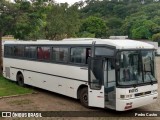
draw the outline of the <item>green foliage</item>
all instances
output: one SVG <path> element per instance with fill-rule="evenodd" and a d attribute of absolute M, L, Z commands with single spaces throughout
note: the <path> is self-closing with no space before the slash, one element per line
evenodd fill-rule
<path fill-rule="evenodd" d="M 154 34 L 152 37 L 152 40 L 156 42 L 158 42 L 158 43 L 160 47 L 160 33 L 156 33 L 158 34 Z"/>
<path fill-rule="evenodd" d="M 80 32 L 84 33 L 82 32 L 87 32 L 93 34 L 95 34 L 95 37 L 102 37 L 106 35 L 106 26 L 104 20 L 103 20 L 100 18 L 92 16 L 91 16 L 87 18 L 83 21 L 83 22 L 81 26 L 80 31 Z"/>
<path fill-rule="evenodd" d="M 31 3 L 27 1 L 18 1 L 18 3 L 16 4 L 20 11 L 18 12 L 16 17 L 17 19 L 17 21 L 16 21 L 14 29 L 15 29 L 13 33 L 15 37 L 16 38 L 20 39 L 25 40 L 33 39 L 44 38 L 44 36 L 41 31 L 45 25 L 45 22 L 43 21 L 45 18 L 45 13 L 44 15 L 45 9 L 42 7 L 38 5 L 40 4 L 35 4 L 38 2 L 32 3 L 34 4 L 34 8 Z"/>
<path fill-rule="evenodd" d="M 120 29 L 122 25 L 123 24 L 122 19 L 114 17 L 107 19 L 106 24 L 109 29 L 107 30 L 109 31 L 107 31 L 110 36 L 120 36 L 121 34 L 121 29 Z"/>
<path fill-rule="evenodd" d="M 113 11 L 117 16 L 121 18 L 125 18 L 127 13 L 126 12 L 127 10 L 126 5 L 121 4 L 119 5 L 115 5 L 113 9 Z"/>
<path fill-rule="evenodd" d="M 152 35 L 158 33 L 160 29 L 159 18 L 160 20 L 160 9 L 159 11 L 160 5 L 158 0 L 158 2 L 154 2 L 151 0 L 145 0 L 144 2 L 136 0 L 125 0 L 121 1 L 115 0 L 108 1 L 108 0 L 101 1 L 91 0 L 92 1 L 88 1 L 87 5 L 81 10 L 83 14 L 82 15 L 86 18 L 90 17 L 91 15 L 94 16 L 98 13 L 100 17 L 106 20 L 106 27 L 108 28 L 107 33 L 110 35 L 108 36 L 115 35 L 127 35 L 132 39 L 151 39 Z"/>
<path fill-rule="evenodd" d="M 81 32 L 78 36 L 78 37 L 85 38 L 95 38 L 95 34 L 94 34 L 87 32 Z"/>
<path fill-rule="evenodd" d="M 66 25 L 64 19 L 65 21 L 65 12 L 66 6 L 62 6 L 56 5 L 58 6 L 51 6 L 51 9 L 48 14 L 47 17 L 46 22 L 47 20 L 46 31 L 46 38 L 51 39 L 59 39 L 63 35 L 64 35 L 66 29 Z"/>
<path fill-rule="evenodd" d="M 131 34 L 133 39 L 151 39 L 152 35 L 156 30 L 155 29 L 157 26 L 158 25 L 154 23 L 150 20 L 142 19 L 138 19 L 140 20 L 136 20 L 133 25 L 131 29 Z"/>
<path fill-rule="evenodd" d="M 62 4 L 57 4 L 52 0 L 30 0 L 31 2 L 26 1 L 28 0 L 15 0 L 15 3 L 11 3 L 4 1 L 6 0 L 1 0 L 0 7 L 0 36 L 10 34 L 14 35 L 18 39 L 29 40 L 29 39 L 33 40 L 38 39 L 55 39 L 59 40 L 64 38 L 75 37 L 101 37 L 106 38 L 113 35 L 116 36 L 124 35 L 128 35 L 132 39 L 151 39 L 154 34 L 160 33 L 160 1 L 146 0 L 142 1 L 136 0 L 102 0 L 104 1 L 96 0 L 86 0 L 85 2 L 81 1 L 74 4 L 74 5 L 70 6 L 66 3 Z"/>
<path fill-rule="evenodd" d="M 14 25 L 15 21 L 15 13 L 17 10 L 14 4 L 8 2 L 4 0 L 1 0 L 0 5 L 0 33 L 1 33 L 0 35 L 6 35 L 4 34 L 11 33 L 11 31 Z M 3 36 L 0 36 L 1 37 Z"/>
<path fill-rule="evenodd" d="M 46 21 L 47 23 L 45 31 L 46 33 L 46 38 L 49 39 L 62 39 L 66 37 L 70 37 L 75 36 L 75 34 L 79 29 L 79 19 L 78 8 L 75 6 L 68 7 L 68 4 L 61 4 L 59 5 L 52 5 L 50 11 L 48 12 Z"/>
<path fill-rule="evenodd" d="M 132 38 L 135 39 L 147 39 L 151 38 L 151 34 L 147 28 L 148 27 L 142 26 L 139 27 L 132 30 Z"/>

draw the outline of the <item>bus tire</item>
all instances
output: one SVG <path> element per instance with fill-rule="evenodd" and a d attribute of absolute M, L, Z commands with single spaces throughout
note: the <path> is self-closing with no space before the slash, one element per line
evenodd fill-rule
<path fill-rule="evenodd" d="M 25 87 L 24 80 L 24 78 L 22 74 L 18 74 L 17 77 L 17 84 L 22 87 Z"/>
<path fill-rule="evenodd" d="M 83 88 L 80 92 L 80 101 L 82 105 L 88 108 L 88 88 L 87 87 Z"/>

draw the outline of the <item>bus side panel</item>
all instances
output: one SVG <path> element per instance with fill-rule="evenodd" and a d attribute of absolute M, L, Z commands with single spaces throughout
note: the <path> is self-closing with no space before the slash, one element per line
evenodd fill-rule
<path fill-rule="evenodd" d="M 16 77 L 18 70 L 19 72 L 20 70 L 24 77 L 24 83 L 29 85 L 44 89 L 58 93 L 75 98 L 77 98 L 77 91 L 79 87 L 82 84 L 86 84 L 87 86 L 88 74 L 88 70 L 84 69 L 81 69 L 81 67 L 75 66 L 66 65 L 51 63 L 41 62 L 35 61 L 23 60 L 6 58 L 5 59 L 4 67 L 9 66 L 12 74 L 10 78 L 7 78 L 16 81 Z"/>
<path fill-rule="evenodd" d="M 17 73 L 20 72 L 24 75 L 23 72 L 25 71 L 21 70 L 18 70 L 10 67 L 10 71 L 11 77 L 10 79 L 14 81 L 17 81 L 17 77 L 16 79 L 17 76 Z"/>
<path fill-rule="evenodd" d="M 8 66 L 15 69 L 22 69 L 20 70 L 24 71 L 22 70 L 27 71 L 38 73 L 46 74 L 60 77 L 65 78 L 67 78 L 75 80 L 87 82 L 88 80 L 88 71 L 84 69 L 81 69 L 81 67 L 70 65 L 66 65 L 53 63 L 41 62 L 37 61 L 23 60 L 7 58 L 5 58 L 5 60 L 4 67 Z"/>
<path fill-rule="evenodd" d="M 86 84 L 86 82 L 84 82 L 73 80 L 68 79 L 64 78 L 57 77 L 48 75 L 41 74 L 39 73 L 35 73 L 27 71 L 23 72 L 25 73 L 24 75 L 25 83 L 29 85 L 44 89 L 50 91 L 62 94 L 68 96 L 75 98 L 77 98 L 77 93 L 78 87 L 82 84 Z"/>

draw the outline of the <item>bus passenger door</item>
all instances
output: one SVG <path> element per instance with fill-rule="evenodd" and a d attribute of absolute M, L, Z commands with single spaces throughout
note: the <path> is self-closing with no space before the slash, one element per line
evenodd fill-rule
<path fill-rule="evenodd" d="M 116 96 L 115 92 L 116 94 L 116 88 L 115 90 L 116 86 L 116 82 L 115 79 L 116 81 L 115 74 L 115 65 L 114 61 L 115 61 L 114 59 L 110 59 L 108 58 L 104 63 L 104 81 L 105 97 L 105 107 L 112 109 L 115 109 L 116 107 Z"/>
<path fill-rule="evenodd" d="M 89 106 L 98 107 L 104 108 L 105 106 L 104 93 L 103 78 L 104 78 L 103 75 L 103 60 L 99 58 L 100 59 L 96 58 L 97 59 L 90 58 L 89 61 L 89 70 L 88 68 L 89 76 L 89 81 L 88 96 L 88 104 Z"/>

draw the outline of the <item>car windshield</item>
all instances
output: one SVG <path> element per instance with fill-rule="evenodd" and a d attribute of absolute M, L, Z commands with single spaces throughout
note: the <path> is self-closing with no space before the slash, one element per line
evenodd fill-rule
<path fill-rule="evenodd" d="M 144 83 L 156 81 L 155 77 L 154 62 L 154 52 L 150 50 L 137 50 L 135 51 L 123 51 L 118 54 L 119 62 L 119 68 L 118 73 L 119 79 L 118 81 L 119 85 L 135 85 L 140 83 Z"/>

